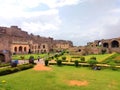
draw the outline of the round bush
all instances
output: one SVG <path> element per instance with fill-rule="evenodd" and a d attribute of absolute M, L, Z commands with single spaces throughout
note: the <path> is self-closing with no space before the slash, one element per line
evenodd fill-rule
<path fill-rule="evenodd" d="M 34 56 L 30 56 L 29 59 L 29 63 L 34 64 Z"/>
<path fill-rule="evenodd" d="M 48 62 L 50 61 L 46 60 L 45 61 L 45 66 L 48 66 Z"/>
<path fill-rule="evenodd" d="M 62 65 L 62 61 L 61 60 L 57 60 L 57 65 L 60 66 Z"/>
<path fill-rule="evenodd" d="M 76 61 L 74 62 L 76 67 L 78 67 L 79 63 L 78 60 L 74 60 Z"/>

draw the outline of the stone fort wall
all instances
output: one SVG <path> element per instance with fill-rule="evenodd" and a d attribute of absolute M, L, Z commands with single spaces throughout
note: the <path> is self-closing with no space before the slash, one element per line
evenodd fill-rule
<path fill-rule="evenodd" d="M 82 55 L 93 54 L 98 54 L 107 53 L 111 53 L 115 52 L 120 53 L 120 37 L 116 38 L 108 39 L 97 40 L 93 41 L 95 42 L 88 42 L 86 46 L 78 47 L 77 48 L 76 52 L 78 52 Z"/>
<path fill-rule="evenodd" d="M 29 34 L 25 31 L 21 30 L 22 29 L 17 27 L 19 26 L 13 26 L 9 27 L 0 27 L 0 38 L 1 36 L 0 40 L 1 44 L 0 42 L 0 50 L 7 50 L 11 51 L 12 54 L 16 54 L 31 53 L 39 53 L 50 52 L 55 51 L 58 47 L 61 50 L 69 48 L 73 46 L 73 43 L 71 41 L 61 40 L 54 40 L 53 38 L 49 37 L 42 37 L 38 35 Z"/>

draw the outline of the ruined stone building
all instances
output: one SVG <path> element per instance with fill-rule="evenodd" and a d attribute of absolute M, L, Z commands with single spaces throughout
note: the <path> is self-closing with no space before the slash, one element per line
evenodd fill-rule
<path fill-rule="evenodd" d="M 11 58 L 9 58 L 10 55 L 15 54 L 20 54 L 37 53 L 43 53 L 54 52 L 59 49 L 60 50 L 68 49 L 69 48 L 73 46 L 72 42 L 71 41 L 61 40 L 54 40 L 54 39 L 50 37 L 46 38 L 48 37 L 42 37 L 38 35 L 29 34 L 25 31 L 22 31 L 20 27 L 19 29 L 17 26 L 13 26 L 9 27 L 0 27 L 0 43 L 1 41 L 0 46 L 0 61 L 4 62 L 5 61 L 10 61 Z"/>
<path fill-rule="evenodd" d="M 93 41 L 95 42 L 90 42 L 85 46 L 81 46 L 77 47 L 72 45 L 74 44 L 70 41 L 64 40 L 54 40 L 53 38 L 49 37 L 44 37 L 37 35 L 29 34 L 25 31 L 22 30 L 16 26 L 13 26 L 9 27 L 0 27 L 0 62 L 7 62 L 11 60 L 11 57 L 9 57 L 13 54 L 20 54 L 37 53 L 42 53 L 55 52 L 63 50 L 68 50 L 73 54 L 83 55 L 94 54 L 109 53 L 116 52 L 120 53 L 120 38 L 107 39 L 97 40 Z"/>
<path fill-rule="evenodd" d="M 120 53 L 120 36 L 119 38 L 105 39 L 100 40 L 96 40 L 93 42 L 88 42 L 86 46 L 76 47 L 78 48 L 73 51 L 77 52 L 82 55 L 95 54 L 97 54 L 110 53 L 115 52 Z"/>

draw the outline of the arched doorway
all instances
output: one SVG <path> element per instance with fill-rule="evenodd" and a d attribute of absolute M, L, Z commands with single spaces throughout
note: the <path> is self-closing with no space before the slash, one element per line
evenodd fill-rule
<path fill-rule="evenodd" d="M 109 47 L 108 43 L 103 43 L 103 47 L 108 48 Z"/>
<path fill-rule="evenodd" d="M 43 47 L 44 48 L 46 48 L 44 44 Z"/>
<path fill-rule="evenodd" d="M 5 62 L 5 55 L 4 54 L 0 54 L 0 62 Z"/>
<path fill-rule="evenodd" d="M 44 54 L 45 53 L 48 51 L 44 50 Z"/>
<path fill-rule="evenodd" d="M 17 47 L 15 47 L 14 50 L 14 52 L 17 52 Z"/>
<path fill-rule="evenodd" d="M 113 40 L 111 44 L 112 48 L 116 48 L 119 47 L 119 42 L 115 40 L 114 41 Z"/>
<path fill-rule="evenodd" d="M 19 52 L 22 52 L 22 46 L 19 47 Z"/>
<path fill-rule="evenodd" d="M 27 47 L 24 47 L 24 51 L 25 53 L 27 49 L 25 48 Z"/>

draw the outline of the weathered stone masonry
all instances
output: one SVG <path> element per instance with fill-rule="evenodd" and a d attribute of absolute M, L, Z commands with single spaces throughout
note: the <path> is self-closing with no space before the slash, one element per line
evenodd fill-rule
<path fill-rule="evenodd" d="M 0 61 L 5 62 L 7 62 L 11 60 L 10 55 L 13 54 L 19 54 L 36 53 L 42 53 L 55 52 L 57 49 L 62 50 L 67 49 L 73 46 L 72 42 L 71 41 L 61 40 L 54 40 L 54 39 L 50 37 L 46 38 L 48 37 L 42 37 L 38 35 L 29 34 L 31 35 L 29 35 L 26 31 L 22 31 L 21 29 L 16 26 L 13 26 L 9 27 L 0 27 L 0 43 L 1 41 L 0 46 Z"/>
<path fill-rule="evenodd" d="M 109 53 L 116 52 L 120 53 L 120 38 L 111 38 L 113 39 L 108 39 L 96 40 L 93 42 L 88 42 L 86 46 L 78 47 L 76 51 L 77 52 L 78 52 L 82 55 L 94 54 Z"/>

